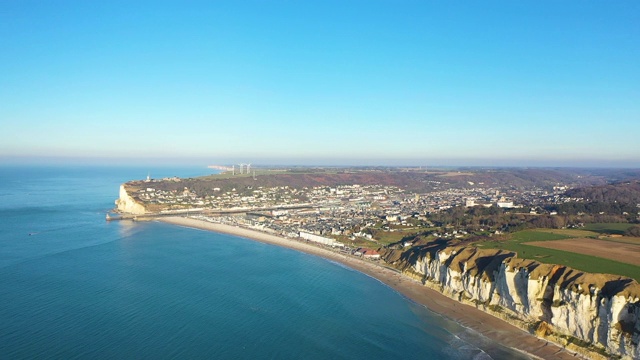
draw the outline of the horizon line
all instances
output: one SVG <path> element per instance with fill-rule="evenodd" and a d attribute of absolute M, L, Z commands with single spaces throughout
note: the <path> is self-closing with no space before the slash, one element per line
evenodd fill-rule
<path fill-rule="evenodd" d="M 599 159 L 578 159 L 574 160 L 560 159 L 555 160 L 545 159 L 464 159 L 460 158 L 446 159 L 411 159 L 401 158 L 377 159 L 295 158 L 257 158 L 253 160 L 246 156 L 235 158 L 226 157 L 222 158 L 208 157 L 149 157 L 145 158 L 101 157 L 40 156 L 0 156 L 0 165 L 73 165 L 96 166 L 186 166 L 200 166 L 205 167 L 214 165 L 225 166 L 250 162 L 255 167 L 279 166 L 302 167 L 335 167 L 342 168 L 357 167 L 432 168 L 594 168 L 627 169 L 640 168 L 640 159 L 617 159 L 613 160 Z"/>

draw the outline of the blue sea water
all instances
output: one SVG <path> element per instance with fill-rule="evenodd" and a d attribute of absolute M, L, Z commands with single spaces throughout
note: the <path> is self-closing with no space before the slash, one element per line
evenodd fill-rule
<path fill-rule="evenodd" d="M 204 168 L 65 167 L 0 166 L 0 358 L 13 359 L 49 358 L 114 359 L 148 358 L 297 359 L 512 359 L 527 358 L 410 301 L 375 279 L 345 267 L 314 256 L 242 238 L 151 222 L 105 222 L 104 217 L 118 195 L 119 184 L 128 180 L 144 178 L 149 170 L 154 177 L 203 175 L 210 172 Z"/>

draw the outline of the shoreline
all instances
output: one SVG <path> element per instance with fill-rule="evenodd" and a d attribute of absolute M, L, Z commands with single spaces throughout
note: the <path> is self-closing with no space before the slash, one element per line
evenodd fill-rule
<path fill-rule="evenodd" d="M 405 276 L 396 270 L 382 266 L 371 261 L 360 259 L 302 242 L 258 231 L 235 226 L 182 217 L 163 217 L 155 220 L 175 225 L 243 237 L 265 243 L 288 248 L 321 257 L 339 263 L 376 279 L 414 302 L 463 326 L 471 329 L 502 345 L 518 350 L 530 356 L 546 359 L 575 359 L 581 357 L 553 343 L 539 338 L 503 320 L 469 305 L 461 303 L 444 295 L 437 291 L 425 286 L 420 282 Z"/>

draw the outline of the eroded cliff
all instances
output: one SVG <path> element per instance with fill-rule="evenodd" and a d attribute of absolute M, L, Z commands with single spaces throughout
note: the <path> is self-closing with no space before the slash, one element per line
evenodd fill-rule
<path fill-rule="evenodd" d="M 138 215 L 148 213 L 145 207 L 128 193 L 124 184 L 120 186 L 119 194 L 119 198 L 115 202 L 118 211 L 124 213 Z"/>
<path fill-rule="evenodd" d="M 515 253 L 501 250 L 482 249 L 471 246 L 445 246 L 440 243 L 404 251 L 388 250 L 383 254 L 385 261 L 399 268 L 407 275 L 420 279 L 425 285 L 459 301 L 467 303 L 513 323 L 525 329 L 590 357 L 600 355 L 636 359 L 640 358 L 640 286 L 635 280 L 620 276 L 586 273 L 565 266 L 546 264 L 531 260 L 519 259 Z"/>

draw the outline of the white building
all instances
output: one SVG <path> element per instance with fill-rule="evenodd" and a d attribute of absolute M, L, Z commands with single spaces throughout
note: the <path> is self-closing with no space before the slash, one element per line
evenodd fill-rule
<path fill-rule="evenodd" d="M 344 244 L 336 241 L 333 239 L 324 237 L 317 235 L 304 232 L 300 232 L 299 235 L 303 239 L 311 241 L 325 245 L 333 246 L 344 247 Z"/>
<path fill-rule="evenodd" d="M 513 208 L 514 206 L 513 202 L 511 201 L 498 201 L 497 204 L 498 207 L 503 208 Z"/>

